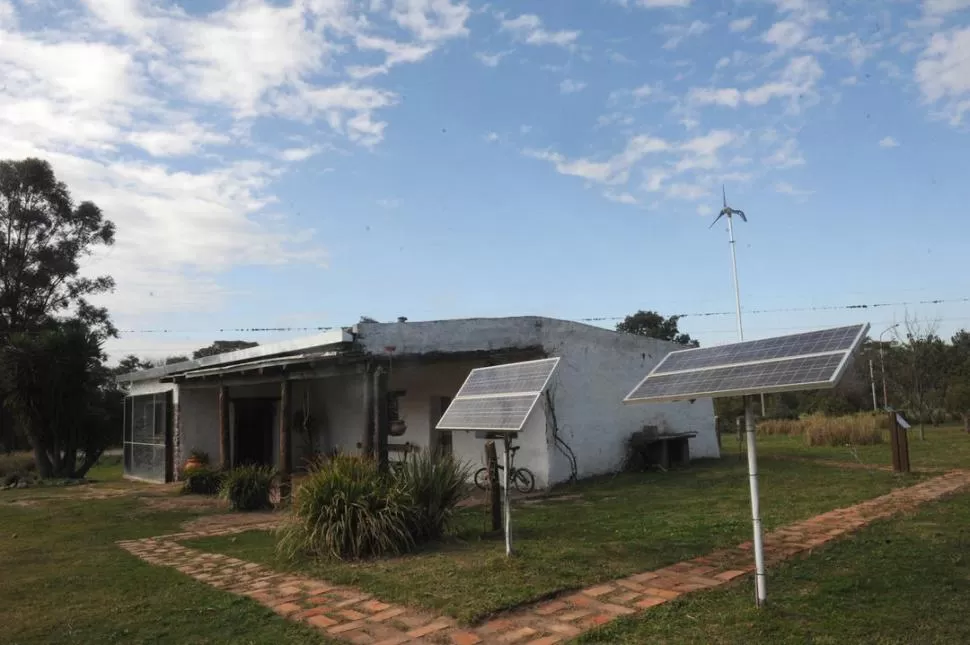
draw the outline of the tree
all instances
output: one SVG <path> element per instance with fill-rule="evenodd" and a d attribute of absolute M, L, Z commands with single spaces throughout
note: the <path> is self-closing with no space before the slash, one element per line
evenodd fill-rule
<path fill-rule="evenodd" d="M 951 412 L 958 415 L 963 419 L 965 432 L 970 433 L 970 380 L 962 380 L 953 384 L 948 388 L 946 400 L 947 409 Z"/>
<path fill-rule="evenodd" d="M 678 327 L 679 316 L 675 315 L 667 318 L 653 311 L 640 310 L 634 314 L 628 316 L 621 322 L 616 325 L 616 331 L 628 333 L 670 341 L 690 347 L 698 347 L 699 343 L 687 334 L 680 333 Z"/>
<path fill-rule="evenodd" d="M 19 161 L 0 161 L 0 332 L 35 330 L 70 308 L 74 308 L 76 316 L 83 321 L 113 332 L 106 310 L 91 306 L 85 298 L 111 290 L 115 282 L 108 276 L 92 278 L 79 276 L 79 262 L 97 248 L 113 244 L 115 228 L 96 205 L 87 201 L 75 205 L 65 184 L 57 180 L 49 163 L 34 157 Z"/>
<path fill-rule="evenodd" d="M 205 357 L 248 348 L 255 347 L 259 343 L 241 340 L 216 340 L 210 345 L 194 351 L 192 356 L 193 360 Z"/>
<path fill-rule="evenodd" d="M 119 364 L 111 370 L 113 375 L 119 375 L 146 369 L 152 369 L 155 365 L 151 360 L 143 359 L 133 354 L 129 354 L 119 361 Z"/>
<path fill-rule="evenodd" d="M 164 362 L 165 365 L 170 365 L 185 362 L 191 360 L 188 356 L 180 355 L 174 355 L 166 358 Z"/>
<path fill-rule="evenodd" d="M 121 420 L 123 394 L 111 383 L 110 372 L 103 364 L 105 357 L 102 350 L 103 334 L 81 318 L 55 323 L 48 323 L 45 329 L 34 333 L 12 333 L 0 351 L 0 381 L 7 393 L 7 404 L 29 439 L 33 449 L 38 472 L 41 477 L 83 477 L 117 435 Z"/>
<path fill-rule="evenodd" d="M 900 350 L 892 353 L 895 357 L 893 368 L 894 379 L 904 393 L 909 407 L 913 409 L 919 417 L 921 440 L 925 439 L 925 422 L 930 402 L 936 401 L 941 402 L 945 397 L 946 380 L 944 367 L 946 359 L 947 348 L 944 342 L 936 335 L 937 323 L 921 321 L 917 318 L 907 315 L 901 328 L 897 328 L 896 337 Z"/>

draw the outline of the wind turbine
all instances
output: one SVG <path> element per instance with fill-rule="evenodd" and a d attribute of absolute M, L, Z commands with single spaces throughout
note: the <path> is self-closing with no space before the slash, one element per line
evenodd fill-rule
<path fill-rule="evenodd" d="M 731 208 L 726 201 L 726 192 L 723 184 L 722 187 L 722 193 L 723 207 L 714 221 L 709 227 L 710 230 L 722 217 L 726 217 L 728 222 L 729 241 L 731 250 L 733 276 L 736 304 L 736 319 L 739 341 L 744 341 L 737 265 L 736 256 L 736 245 L 733 228 L 733 217 L 736 215 L 740 217 L 742 221 L 747 222 L 747 218 L 743 210 Z M 764 393 L 760 398 L 762 416 L 764 416 L 765 410 L 765 406 Z"/>

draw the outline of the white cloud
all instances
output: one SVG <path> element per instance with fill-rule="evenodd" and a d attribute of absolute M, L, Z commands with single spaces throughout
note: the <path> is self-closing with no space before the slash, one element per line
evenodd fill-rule
<path fill-rule="evenodd" d="M 805 164 L 805 160 L 798 146 L 798 142 L 794 139 L 789 139 L 785 140 L 773 153 L 763 159 L 762 163 L 770 168 L 781 169 L 788 168 Z"/>
<path fill-rule="evenodd" d="M 943 15 L 964 10 L 970 7 L 970 0 L 924 0 L 923 5 L 924 10 L 927 14 L 934 15 Z"/>
<path fill-rule="evenodd" d="M 662 45 L 664 49 L 673 49 L 686 39 L 703 34 L 709 30 L 712 25 L 698 20 L 695 20 L 690 23 L 685 25 L 676 25 L 668 24 L 661 27 L 661 33 L 669 35 L 668 40 Z"/>
<path fill-rule="evenodd" d="M 750 17 L 741 18 L 730 21 L 729 26 L 729 30 L 732 32 L 738 33 L 746 31 L 752 27 L 756 20 L 754 16 L 748 16 Z"/>
<path fill-rule="evenodd" d="M 511 52 L 497 52 L 493 54 L 484 52 L 478 52 L 474 55 L 484 66 L 493 68 L 498 66 L 502 59 Z"/>
<path fill-rule="evenodd" d="M 709 205 L 705 204 L 699 204 L 696 210 L 699 215 L 704 216 L 709 216 L 714 214 L 714 208 Z"/>
<path fill-rule="evenodd" d="M 274 194 L 274 184 L 293 162 L 304 160 L 329 146 L 328 139 L 339 138 L 365 146 L 378 145 L 389 127 L 383 113 L 398 103 L 398 96 L 373 84 L 395 66 L 420 63 L 451 39 L 467 36 L 468 5 L 450 0 L 392 0 L 370 4 L 380 21 L 365 7 L 341 0 L 233 1 L 216 11 L 169 9 L 136 0 L 86 0 L 77 10 L 46 12 L 42 29 L 30 30 L 9 1 L 0 0 L 0 147 L 9 158 L 35 156 L 48 159 L 77 200 L 92 199 L 117 226 L 117 241 L 112 249 L 94 255 L 81 269 L 86 275 L 113 274 L 119 284 L 116 292 L 101 298 L 119 320 L 146 312 L 197 310 L 220 303 L 222 273 L 240 265 L 298 263 L 324 264 L 326 257 L 313 230 L 297 226 Z M 286 147 L 261 137 L 281 131 L 305 131 L 318 145 Z M 191 154 L 191 166 L 174 165 Z"/>
<path fill-rule="evenodd" d="M 805 196 L 813 194 L 814 191 L 809 190 L 799 189 L 787 182 L 775 182 L 774 188 L 777 193 L 793 196 Z"/>
<path fill-rule="evenodd" d="M 485 134 L 485 140 L 490 143 L 497 142 L 500 138 L 499 134 L 493 131 Z"/>
<path fill-rule="evenodd" d="M 802 25 L 795 22 L 786 20 L 775 23 L 768 30 L 762 34 L 762 40 L 767 43 L 775 46 L 782 50 L 786 50 L 796 47 L 806 39 L 808 35 L 806 28 Z"/>
<path fill-rule="evenodd" d="M 571 79 L 565 79 L 560 84 L 560 92 L 563 94 L 569 94 L 579 92 L 586 88 L 587 84 L 584 82 Z"/>
<path fill-rule="evenodd" d="M 690 201 L 696 201 L 702 199 L 710 194 L 710 190 L 703 185 L 696 183 L 677 182 L 667 186 L 665 193 L 668 198 L 679 199 Z"/>
<path fill-rule="evenodd" d="M 730 65 L 731 61 L 731 57 L 721 57 L 717 62 L 714 69 L 721 69 Z"/>
<path fill-rule="evenodd" d="M 627 192 L 615 193 L 607 190 L 603 195 L 610 201 L 617 203 L 629 205 L 636 205 L 640 203 L 633 195 Z"/>
<path fill-rule="evenodd" d="M 390 210 L 398 208 L 401 204 L 401 200 L 394 198 L 381 198 L 383 199 L 378 199 L 376 203 L 382 208 Z"/>
<path fill-rule="evenodd" d="M 551 32 L 546 30 L 543 26 L 542 20 L 535 14 L 524 14 L 512 19 L 501 18 L 501 29 L 508 32 L 518 41 L 537 46 L 548 45 L 567 47 L 574 45 L 580 34 L 580 31 L 572 30 L 566 30 Z"/>
<path fill-rule="evenodd" d="M 311 147 L 295 148 L 291 148 L 281 151 L 280 156 L 284 161 L 297 162 L 308 159 L 321 151 L 321 148 L 316 146 L 309 146 Z"/>
<path fill-rule="evenodd" d="M 878 145 L 883 148 L 892 148 L 897 147 L 900 145 L 896 139 L 891 136 L 886 136 L 879 141 Z"/>
<path fill-rule="evenodd" d="M 844 77 L 840 82 L 842 86 L 854 86 L 858 84 L 858 77 L 854 76 Z"/>
<path fill-rule="evenodd" d="M 689 102 L 698 105 L 718 105 L 735 108 L 743 103 L 753 106 L 762 106 L 775 99 L 788 99 L 788 109 L 793 112 L 798 112 L 803 104 L 817 101 L 816 85 L 823 75 L 822 68 L 813 56 L 800 56 L 791 59 L 786 67 L 775 80 L 743 91 L 736 88 L 693 88 L 688 95 Z"/>
<path fill-rule="evenodd" d="M 523 150 L 524 155 L 552 163 L 560 174 L 580 177 L 589 181 L 611 185 L 627 183 L 630 168 L 648 155 L 666 151 L 670 146 L 666 141 L 646 135 L 637 135 L 628 141 L 624 150 L 604 161 L 595 161 L 584 158 L 569 160 L 561 154 L 546 150 Z"/>
<path fill-rule="evenodd" d="M 940 115 L 955 125 L 960 124 L 965 113 L 970 110 L 970 27 L 933 34 L 928 45 L 923 51 L 915 68 L 915 77 L 925 102 L 937 106 Z"/>
<path fill-rule="evenodd" d="M 691 4 L 691 0 L 637 0 L 637 6 L 650 9 L 655 8 L 678 8 L 687 7 Z"/>
<path fill-rule="evenodd" d="M 663 169 L 653 168 L 645 173 L 645 179 L 643 185 L 643 189 L 649 192 L 657 192 L 661 190 L 667 179 L 671 178 L 671 173 Z"/>

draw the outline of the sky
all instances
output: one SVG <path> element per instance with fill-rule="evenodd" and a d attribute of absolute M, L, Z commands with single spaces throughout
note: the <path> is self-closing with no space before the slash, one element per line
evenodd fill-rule
<path fill-rule="evenodd" d="M 847 323 L 870 322 L 873 337 L 907 315 L 935 325 L 943 336 L 970 324 L 966 163 L 970 138 L 970 0 L 839 2 L 808 0 L 527 0 L 487 3 L 456 0 L 329 0 L 166 3 L 134 0 L 0 0 L 0 155 L 47 158 L 77 200 L 93 200 L 117 226 L 116 244 L 85 259 L 85 274 L 115 276 L 116 290 L 100 298 L 123 333 L 107 345 L 111 356 L 165 357 L 232 337 L 265 342 L 310 333 L 311 328 L 352 325 L 363 315 L 386 321 L 540 314 L 608 326 L 639 308 L 684 315 L 680 327 L 708 346 L 737 340 L 729 244 L 724 219 L 710 228 L 726 190 L 728 202 L 749 216 L 735 225 L 745 337 L 756 338 Z M 283 327 L 285 332 L 232 330 Z"/>

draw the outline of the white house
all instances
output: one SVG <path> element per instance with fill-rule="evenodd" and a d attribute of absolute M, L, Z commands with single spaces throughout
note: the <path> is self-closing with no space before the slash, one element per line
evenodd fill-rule
<path fill-rule="evenodd" d="M 439 447 L 477 465 L 483 462 L 483 441 L 471 433 L 435 431 L 436 423 L 472 368 L 557 355 L 561 360 L 544 397 L 530 415 L 516 442 L 521 447 L 515 463 L 533 470 L 539 487 L 617 470 L 623 461 L 626 438 L 646 425 L 657 426 L 661 433 L 697 433 L 689 439 L 690 458 L 719 457 L 711 399 L 655 405 L 623 405 L 622 399 L 676 344 L 541 316 L 390 323 L 363 322 L 351 328 L 335 329 L 315 336 L 272 344 L 126 374 L 118 378 L 129 386 L 124 435 L 124 463 L 126 476 L 156 481 L 178 480 L 184 462 L 193 450 L 206 451 L 213 463 L 227 466 L 249 462 L 275 464 L 288 473 L 317 452 L 378 453 L 386 440 L 391 459 L 409 447 Z M 403 435 L 386 437 L 377 431 L 384 415 L 374 403 L 385 400 L 387 415 L 407 424 Z"/>

